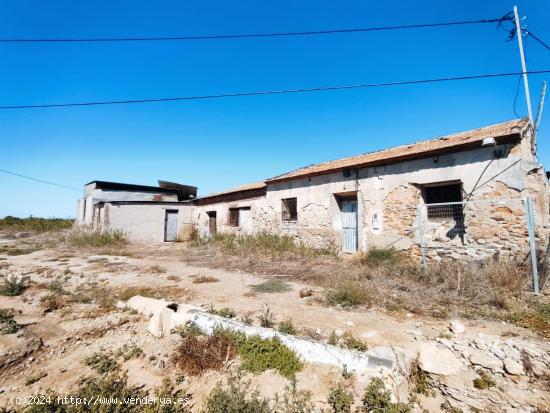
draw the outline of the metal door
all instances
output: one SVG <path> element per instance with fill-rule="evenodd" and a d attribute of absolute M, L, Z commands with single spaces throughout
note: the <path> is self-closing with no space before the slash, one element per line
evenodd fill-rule
<path fill-rule="evenodd" d="M 212 212 L 208 212 L 209 222 L 209 234 L 210 236 L 214 236 L 216 234 L 217 230 L 217 216 L 216 211 L 210 211 Z"/>
<path fill-rule="evenodd" d="M 342 227 L 342 251 L 348 253 L 353 253 L 357 251 L 357 199 L 349 200 L 345 199 L 341 201 Z"/>
<path fill-rule="evenodd" d="M 165 228 L 164 241 L 175 241 L 177 237 L 177 222 L 178 210 L 166 210 L 165 217 Z"/>
<path fill-rule="evenodd" d="M 252 232 L 252 228 L 251 209 L 249 208 L 243 208 L 239 209 L 239 225 L 241 229 L 242 233 L 250 233 Z"/>

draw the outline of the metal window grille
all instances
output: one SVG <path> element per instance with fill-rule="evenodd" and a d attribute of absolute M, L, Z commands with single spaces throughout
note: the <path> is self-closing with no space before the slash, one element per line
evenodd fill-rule
<path fill-rule="evenodd" d="M 285 198 L 287 199 L 282 199 L 282 220 L 285 221 L 297 221 L 297 198 Z"/>

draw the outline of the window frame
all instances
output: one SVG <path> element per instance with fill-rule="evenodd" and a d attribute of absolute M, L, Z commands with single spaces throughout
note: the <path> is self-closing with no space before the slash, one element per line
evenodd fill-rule
<path fill-rule="evenodd" d="M 281 218 L 283 222 L 298 222 L 297 197 L 291 197 L 287 198 L 281 198 Z"/>
<path fill-rule="evenodd" d="M 453 181 L 449 182 L 444 182 L 422 185 L 422 195 L 426 209 L 427 219 L 432 222 L 442 222 L 451 220 L 456 221 L 464 221 L 463 208 L 462 201 L 463 203 L 463 190 L 461 181 Z M 437 204 L 451 203 L 451 205 L 437 205 Z M 439 194 L 434 191 L 441 190 Z M 445 194 L 445 188 L 447 188 L 447 194 Z M 446 202 L 445 198 L 450 199 Z"/>
<path fill-rule="evenodd" d="M 229 208 L 228 211 L 228 226 L 233 227 L 239 227 L 240 223 L 240 215 L 239 208 Z"/>

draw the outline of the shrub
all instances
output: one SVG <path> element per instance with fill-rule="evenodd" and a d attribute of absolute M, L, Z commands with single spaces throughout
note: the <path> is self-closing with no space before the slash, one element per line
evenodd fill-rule
<path fill-rule="evenodd" d="M 293 324 L 291 319 L 287 319 L 289 320 L 284 320 L 278 324 L 278 331 L 285 334 L 294 335 L 296 334 L 296 330 Z"/>
<path fill-rule="evenodd" d="M 407 413 L 411 411 L 410 406 L 402 403 L 393 403 L 391 400 L 391 393 L 386 389 L 383 380 L 376 377 L 371 380 L 365 391 L 362 401 L 362 411 L 366 413 Z"/>
<path fill-rule="evenodd" d="M 266 328 L 273 328 L 275 324 L 273 312 L 272 312 L 267 304 L 263 306 L 259 316 L 258 317 L 259 323 L 260 321 L 260 326 Z"/>
<path fill-rule="evenodd" d="M 189 321 L 184 325 L 180 325 L 172 329 L 171 332 L 173 334 L 177 334 L 183 337 L 186 336 L 198 336 L 203 335 L 203 331 L 201 329 L 194 321 Z"/>
<path fill-rule="evenodd" d="M 244 369 L 254 372 L 259 372 L 270 369 L 275 369 L 282 375 L 286 377 L 291 378 L 301 369 L 302 365 L 296 354 L 275 337 L 268 339 L 263 339 L 258 336 L 247 337 L 245 333 L 231 329 L 219 327 L 214 330 L 214 336 L 223 336 L 229 338 L 235 346 L 242 360 L 242 365 Z"/>
<path fill-rule="evenodd" d="M 219 282 L 219 279 L 215 277 L 206 275 L 198 275 L 193 279 L 193 283 L 195 284 L 206 283 L 212 283 Z"/>
<path fill-rule="evenodd" d="M 149 272 L 157 274 L 164 273 L 166 272 L 166 269 L 157 264 L 155 264 L 148 268 L 148 270 Z"/>
<path fill-rule="evenodd" d="M 276 278 L 270 279 L 259 284 L 251 286 L 252 290 L 257 293 L 280 293 L 289 291 L 291 289 L 287 282 L 281 280 Z"/>
<path fill-rule="evenodd" d="M 338 344 L 339 340 L 339 338 L 335 330 L 332 330 L 328 338 L 327 344 L 335 346 Z"/>
<path fill-rule="evenodd" d="M 387 264 L 391 265 L 396 263 L 400 257 L 398 252 L 393 248 L 379 248 L 373 247 L 368 249 L 367 253 L 360 258 L 362 258 L 361 262 L 362 264 L 375 265 Z"/>
<path fill-rule="evenodd" d="M 45 296 L 41 297 L 40 304 L 45 314 L 46 313 L 58 310 L 66 307 L 69 303 L 65 298 L 54 293 L 52 293 Z"/>
<path fill-rule="evenodd" d="M 434 392 L 432 388 L 432 384 L 428 375 L 425 371 L 420 368 L 419 363 L 418 356 L 411 363 L 409 378 L 409 382 L 412 388 L 412 393 L 415 395 L 420 394 L 426 396 L 433 396 Z"/>
<path fill-rule="evenodd" d="M 98 373 L 101 374 L 106 374 L 114 371 L 118 369 L 118 364 L 114 356 L 111 352 L 105 351 L 100 351 L 95 353 L 94 353 L 84 359 L 82 362 L 83 365 L 90 367 Z"/>
<path fill-rule="evenodd" d="M 49 283 L 47 288 L 51 291 L 57 294 L 66 294 L 66 292 L 63 288 L 63 286 L 62 282 L 58 280 L 54 280 Z"/>
<path fill-rule="evenodd" d="M 299 290 L 299 296 L 300 298 L 304 298 L 309 297 L 314 295 L 314 290 L 310 288 L 303 288 Z"/>
<path fill-rule="evenodd" d="M 69 246 L 74 247 L 121 247 L 127 244 L 127 238 L 123 231 L 119 230 L 108 230 L 104 231 L 96 230 L 90 230 L 79 228 L 68 233 L 66 237 L 66 242 Z"/>
<path fill-rule="evenodd" d="M 371 298 L 366 288 L 356 282 L 350 281 L 343 281 L 334 289 L 327 291 L 326 296 L 327 303 L 331 305 L 340 305 L 343 307 L 356 307 L 360 305 L 370 305 Z"/>
<path fill-rule="evenodd" d="M 233 359 L 236 355 L 235 345 L 232 339 L 225 335 L 200 336 L 190 335 L 186 335 L 182 337 L 182 342 L 176 350 L 174 361 L 186 374 L 193 375 L 200 375 L 206 370 L 212 369 L 217 370 L 221 369 L 227 361 Z"/>
<path fill-rule="evenodd" d="M 354 399 L 353 394 L 348 390 L 341 384 L 338 384 L 330 389 L 329 395 L 327 400 L 332 410 L 332 413 L 352 413 L 351 407 L 353 403 Z"/>
<path fill-rule="evenodd" d="M 0 334 L 4 335 L 7 334 L 13 334 L 17 332 L 19 328 L 14 318 L 13 310 L 9 309 L 0 309 Z"/>
<path fill-rule="evenodd" d="M 0 287 L 0 295 L 5 296 L 18 296 L 22 294 L 27 287 L 26 278 L 17 278 L 16 276 L 12 276 L 6 278 Z"/>
<path fill-rule="evenodd" d="M 59 231 L 71 228 L 73 226 L 74 220 L 70 219 L 50 218 L 38 218 L 34 217 L 24 218 L 19 218 L 11 216 L 7 216 L 4 218 L 0 219 L 0 230 L 23 231 L 42 232 L 55 231 Z"/>
<path fill-rule="evenodd" d="M 204 406 L 203 413 L 271 413 L 272 411 L 269 405 L 269 400 L 260 396 L 259 392 L 256 390 L 251 391 L 251 386 L 250 381 L 245 381 L 239 376 L 232 375 L 228 380 L 225 388 L 219 382 L 209 395 Z"/>
<path fill-rule="evenodd" d="M 263 339 L 258 336 L 248 337 L 238 348 L 239 355 L 241 356 L 243 368 L 256 373 L 271 369 L 275 369 L 283 376 L 289 378 L 294 376 L 301 368 L 302 364 L 294 352 L 287 347 L 277 338 Z"/>
<path fill-rule="evenodd" d="M 493 387 L 496 384 L 494 379 L 488 374 L 484 372 L 482 372 L 479 377 L 473 380 L 473 384 L 475 388 L 480 389 L 485 389 Z"/>
<path fill-rule="evenodd" d="M 353 335 L 350 331 L 346 331 L 342 336 L 340 339 L 341 341 L 342 346 L 348 349 L 350 349 L 360 351 L 367 351 L 368 349 L 368 345 L 361 340 L 353 336 Z"/>
<path fill-rule="evenodd" d="M 131 344 L 125 344 L 115 352 L 115 357 L 121 357 L 126 361 L 127 361 L 134 358 L 139 358 L 143 356 L 143 351 L 140 347 L 133 343 Z"/>
<path fill-rule="evenodd" d="M 247 312 L 241 317 L 240 321 L 248 325 L 252 325 L 253 323 L 252 313 L 251 312 Z"/>
<path fill-rule="evenodd" d="M 43 378 L 47 376 L 47 373 L 43 372 L 39 372 L 31 376 L 25 381 L 25 385 L 28 386 L 30 386 L 35 383 L 39 381 Z"/>
<path fill-rule="evenodd" d="M 286 387 L 282 397 L 278 395 L 275 396 L 274 411 L 278 413 L 314 413 L 314 407 L 311 401 L 311 393 L 306 391 L 298 391 L 296 388 L 296 381 L 292 378 L 291 385 Z"/>
<path fill-rule="evenodd" d="M 214 308 L 212 304 L 208 310 L 209 314 L 214 314 L 222 317 L 229 318 L 235 318 L 236 316 L 236 312 L 232 309 L 228 307 L 226 307 L 219 309 L 220 310 Z"/>

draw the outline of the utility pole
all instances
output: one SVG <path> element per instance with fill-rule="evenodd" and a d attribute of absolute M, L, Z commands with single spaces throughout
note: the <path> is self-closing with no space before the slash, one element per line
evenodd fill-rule
<path fill-rule="evenodd" d="M 514 12 L 516 28 L 516 33 L 518 41 L 520 55 L 522 67 L 523 77 L 528 115 L 531 126 L 534 127 L 530 96 L 528 80 L 527 71 L 524 53 L 522 37 L 522 31 L 518 14 L 517 6 L 513 7 Z"/>
<path fill-rule="evenodd" d="M 540 97 L 537 115 L 535 119 L 534 130 L 535 135 L 537 131 L 538 130 L 543 109 L 546 92 L 546 81 L 543 81 L 543 84 Z"/>

